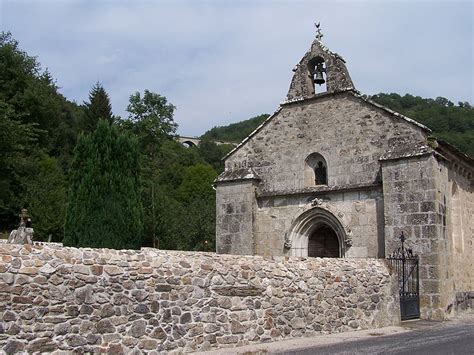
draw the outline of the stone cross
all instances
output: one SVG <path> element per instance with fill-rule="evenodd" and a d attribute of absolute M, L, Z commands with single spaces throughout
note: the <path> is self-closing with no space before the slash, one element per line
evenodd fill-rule
<path fill-rule="evenodd" d="M 33 236 L 34 232 L 30 225 L 31 219 L 29 218 L 27 209 L 23 209 L 19 215 L 20 219 L 20 223 L 18 229 L 14 230 L 11 232 L 7 242 L 14 244 L 33 244 Z"/>

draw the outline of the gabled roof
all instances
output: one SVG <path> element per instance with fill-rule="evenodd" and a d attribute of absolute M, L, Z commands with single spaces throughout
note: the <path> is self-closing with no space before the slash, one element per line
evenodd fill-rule
<path fill-rule="evenodd" d="M 282 102 L 276 111 L 263 122 L 223 158 L 224 161 L 244 145 L 264 127 L 281 111 L 282 107 L 296 103 L 308 101 L 314 101 L 329 96 L 335 96 L 344 93 L 348 93 L 370 105 L 382 110 L 399 119 L 401 119 L 423 130 L 427 133 L 431 133 L 433 131 L 417 121 L 397 112 L 394 111 L 369 99 L 358 91 L 351 88 L 346 89 L 335 92 L 326 92 L 314 95 L 313 97 L 307 98 L 294 99 Z"/>
<path fill-rule="evenodd" d="M 355 90 L 353 90 L 353 94 L 357 97 L 372 105 L 377 107 L 397 117 L 401 118 L 410 123 L 417 126 L 422 129 L 429 133 L 432 133 L 432 130 L 426 126 L 418 122 L 417 121 L 397 112 L 390 109 L 372 100 L 367 98 L 368 97 Z"/>
<path fill-rule="evenodd" d="M 221 159 L 225 160 L 242 146 L 252 137 L 266 125 L 275 115 L 281 111 L 281 105 L 275 112 L 266 119 L 253 131 L 245 138 L 233 149 L 225 156 Z"/>

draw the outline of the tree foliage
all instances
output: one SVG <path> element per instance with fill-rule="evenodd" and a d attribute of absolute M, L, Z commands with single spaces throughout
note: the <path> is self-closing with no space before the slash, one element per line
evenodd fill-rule
<path fill-rule="evenodd" d="M 22 175 L 27 157 L 32 151 L 36 143 L 37 131 L 34 125 L 21 122 L 21 116 L 10 105 L 0 99 L 0 181 L 0 223 L 10 225 L 9 220 L 15 212 L 20 210 L 20 202 L 18 197 L 24 192 Z"/>
<path fill-rule="evenodd" d="M 216 171 L 209 165 L 205 164 L 197 164 L 187 168 L 184 173 L 183 181 L 177 190 L 179 201 L 184 205 L 183 232 L 183 238 L 182 249 L 189 250 L 194 250 L 215 251 L 215 194 L 212 185 L 217 175 Z"/>
<path fill-rule="evenodd" d="M 195 149 L 187 149 L 179 143 L 169 138 L 163 142 L 155 157 L 151 160 L 148 156 L 142 157 L 143 161 L 147 161 L 147 168 L 143 170 L 142 178 L 143 180 L 143 202 L 145 209 L 145 245 L 150 246 L 157 246 L 168 249 L 177 249 L 172 239 L 180 238 L 179 233 L 176 229 L 180 225 L 179 221 L 182 217 L 181 209 L 181 205 L 176 198 L 176 191 L 182 181 L 186 167 L 191 166 L 196 163 L 203 161 Z M 171 230 L 176 231 L 172 233 Z"/>
<path fill-rule="evenodd" d="M 31 173 L 28 177 L 26 192 L 22 206 L 27 207 L 29 212 L 33 219 L 35 224 L 35 240 L 50 241 L 60 242 L 63 238 L 63 230 L 67 201 L 67 182 L 58 160 L 43 153 L 41 153 L 30 166 Z"/>
<path fill-rule="evenodd" d="M 76 137 L 75 126 L 77 105 L 69 102 L 59 93 L 49 72 L 41 70 L 40 66 L 36 59 L 20 49 L 17 43 L 9 33 L 0 33 L 0 163 L 2 167 L 0 171 L 0 229 L 4 231 L 10 229 L 17 224 L 19 210 L 23 207 L 29 184 L 34 180 L 36 171 L 40 168 L 41 160 L 37 158 L 43 153 L 58 159 L 63 169 L 67 168 Z M 39 229 L 44 228 L 39 221 Z"/>
<path fill-rule="evenodd" d="M 128 121 L 122 121 L 122 125 L 127 129 L 131 130 L 139 139 L 141 151 L 150 156 L 155 156 L 158 149 L 163 141 L 174 135 L 178 126 L 174 121 L 173 117 L 175 106 L 169 103 L 165 97 L 145 89 L 143 96 L 138 92 L 130 96 L 129 103 L 127 110 L 129 113 Z"/>
<path fill-rule="evenodd" d="M 82 115 L 80 123 L 80 127 L 83 132 L 92 133 L 96 128 L 98 123 L 101 119 L 105 120 L 111 124 L 114 122 L 114 118 L 110 101 L 108 94 L 100 83 L 96 83 L 91 90 L 89 94 L 89 102 L 84 102 L 84 115 Z"/>
<path fill-rule="evenodd" d="M 210 138 L 204 137 L 200 142 L 198 148 L 200 154 L 206 162 L 212 166 L 218 173 L 222 172 L 224 169 L 223 157 L 233 149 L 235 145 L 227 144 L 217 144 L 209 139 Z"/>
<path fill-rule="evenodd" d="M 175 151 L 177 143 L 173 139 L 177 126 L 173 118 L 175 108 L 165 97 L 145 89 L 143 96 L 138 92 L 130 96 L 128 108 L 129 115 L 128 119 L 117 121 L 122 130 L 134 135 L 138 140 L 143 169 L 141 175 L 143 183 L 142 197 L 144 209 L 145 233 L 144 244 L 148 246 L 161 246 L 161 232 L 163 221 L 161 220 L 163 213 L 159 210 L 162 206 L 163 189 L 161 188 L 160 177 L 163 171 L 163 163 L 161 159 L 168 150 Z M 177 174 L 177 172 L 170 169 L 165 169 L 168 173 Z M 176 160 L 169 163 L 177 165 Z M 172 218 L 168 214 L 167 218 Z"/>
<path fill-rule="evenodd" d="M 212 184 L 218 173 L 208 164 L 197 163 L 180 170 L 180 183 L 177 187 L 173 187 L 174 184 L 166 184 L 165 178 L 158 184 L 154 197 L 156 215 L 151 220 L 154 225 L 157 238 L 154 245 L 164 249 L 215 251 L 215 192 L 212 188 Z"/>
<path fill-rule="evenodd" d="M 104 120 L 99 122 L 96 130 L 90 135 L 86 134 L 80 136 L 74 152 L 74 158 L 71 170 L 69 204 L 66 218 L 64 244 L 73 246 L 104 247 L 120 249 L 125 248 L 137 249 L 142 245 L 143 229 L 143 213 L 141 201 L 139 158 L 139 154 L 137 141 L 128 134 L 120 132 Z"/>

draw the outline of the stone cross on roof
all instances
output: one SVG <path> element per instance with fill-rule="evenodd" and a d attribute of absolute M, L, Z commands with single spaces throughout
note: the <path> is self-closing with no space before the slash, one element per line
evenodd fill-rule
<path fill-rule="evenodd" d="M 321 41 L 322 37 L 324 36 L 322 32 L 321 33 L 320 22 L 317 23 L 314 23 L 315 26 L 317 30 L 316 35 L 316 39 L 318 39 L 318 41 Z"/>

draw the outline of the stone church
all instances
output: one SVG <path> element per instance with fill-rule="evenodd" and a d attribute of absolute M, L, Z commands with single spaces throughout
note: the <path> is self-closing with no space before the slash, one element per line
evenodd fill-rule
<path fill-rule="evenodd" d="M 322 42 L 320 32 L 310 48 L 293 70 L 294 74 L 286 99 L 273 114 L 225 157 L 225 171 L 216 179 L 217 201 L 217 253 L 275 256 L 363 258 L 385 258 L 398 247 L 401 232 L 406 236 L 406 245 L 421 257 L 419 270 L 422 318 L 445 319 L 451 311 L 474 297 L 474 254 L 473 250 L 474 206 L 473 184 L 474 160 L 448 143 L 432 137 L 430 129 L 412 119 L 373 102 L 355 89 L 344 60 L 339 54 L 331 52 Z M 325 92 L 317 92 L 323 86 Z"/>

